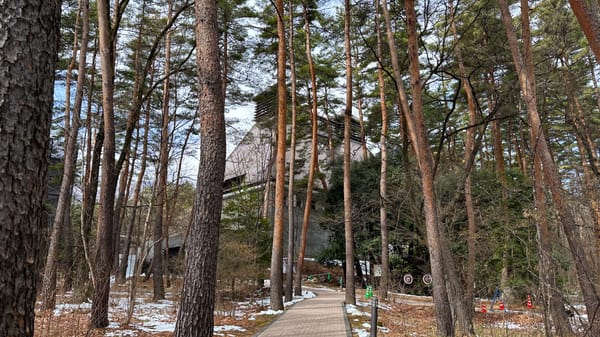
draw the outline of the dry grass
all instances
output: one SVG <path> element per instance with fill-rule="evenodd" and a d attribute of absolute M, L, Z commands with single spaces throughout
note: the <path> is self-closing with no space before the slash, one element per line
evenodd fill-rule
<path fill-rule="evenodd" d="M 125 326 L 128 290 L 127 286 L 113 284 L 111 288 L 111 298 L 109 302 L 109 314 L 110 326 L 104 329 L 90 329 L 90 304 L 73 307 L 59 312 L 48 311 L 44 312 L 36 311 L 35 337 L 102 337 L 106 336 L 117 337 L 135 336 L 142 337 L 173 337 L 173 331 L 161 332 L 147 331 L 153 324 L 168 321 L 173 327 L 176 320 L 176 309 L 181 287 L 181 280 L 175 280 L 172 285 L 166 292 L 166 300 L 157 306 L 152 300 L 152 281 L 139 281 L 138 286 L 135 313 L 129 325 Z M 235 326 L 245 329 L 245 331 L 228 331 L 223 334 L 227 336 L 252 336 L 270 322 L 275 317 L 267 315 L 259 315 L 252 317 L 253 313 L 266 309 L 263 305 L 244 305 L 242 309 L 237 302 L 224 302 L 216 303 L 215 326 Z M 59 306 L 68 305 L 70 298 L 69 294 L 57 295 L 57 302 Z"/>
<path fill-rule="evenodd" d="M 387 337 L 435 337 L 435 319 L 433 306 L 430 297 L 399 296 L 395 295 L 388 301 L 380 302 L 378 308 L 378 336 Z M 474 327 L 477 336 L 494 337 L 540 337 L 544 335 L 541 315 L 535 311 L 528 310 L 523 307 L 511 308 L 510 312 L 502 312 L 498 310 L 484 314 L 478 311 L 474 314 Z M 361 329 L 370 332 L 370 316 L 349 316 L 353 330 Z M 372 308 L 370 303 L 362 303 L 359 307 L 362 311 L 370 313 Z M 355 330 L 352 336 L 360 336 Z"/>
<path fill-rule="evenodd" d="M 173 336 L 173 332 L 150 332 L 144 330 L 153 319 L 153 313 L 146 310 L 153 310 L 151 296 L 152 288 L 151 281 L 141 283 L 138 292 L 138 312 L 129 326 L 125 326 L 126 314 L 122 304 L 126 301 L 127 291 L 126 286 L 113 286 L 109 311 L 111 324 L 107 329 L 89 329 L 89 307 L 67 311 L 63 311 L 59 316 L 51 312 L 39 312 L 36 316 L 36 337 L 79 337 L 88 336 L 93 337 L 110 336 L 169 337 Z M 435 337 L 435 317 L 430 297 L 395 296 L 388 301 L 381 301 L 378 312 L 378 337 Z M 477 335 L 489 337 L 543 337 L 543 328 L 540 314 L 521 308 L 511 308 L 512 312 L 506 313 L 497 311 L 485 314 L 475 313 L 474 322 Z M 253 336 L 273 320 L 274 316 L 252 314 L 267 308 L 262 306 L 223 301 L 216 306 L 215 326 L 238 326 L 246 331 L 225 331 L 214 335 L 245 337 Z M 179 296 L 180 282 L 176 282 L 167 292 L 167 298 L 172 304 L 161 310 L 159 314 L 162 320 L 169 320 L 173 325 L 176 317 L 176 304 Z M 354 330 L 359 329 L 368 332 L 370 327 L 362 325 L 371 321 L 370 316 L 349 316 L 349 320 Z M 361 303 L 360 300 L 365 301 L 362 292 L 358 291 L 359 309 L 369 313 L 372 309 L 368 303 Z M 57 303 L 67 303 L 69 296 L 62 295 L 57 299 Z M 355 330 L 353 336 L 360 336 Z"/>

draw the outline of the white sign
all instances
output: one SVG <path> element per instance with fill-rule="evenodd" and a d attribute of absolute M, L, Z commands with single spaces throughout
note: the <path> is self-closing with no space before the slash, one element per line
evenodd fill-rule
<path fill-rule="evenodd" d="M 376 264 L 374 265 L 373 266 L 373 275 L 376 277 L 381 277 L 382 275 L 382 270 L 381 265 L 377 264 Z"/>
<path fill-rule="evenodd" d="M 429 274 L 425 274 L 422 279 L 423 283 L 427 284 L 428 285 L 432 283 L 432 276 Z"/>
<path fill-rule="evenodd" d="M 405 284 L 409 285 L 413 283 L 413 276 L 410 274 L 406 274 L 403 276 L 403 280 Z"/>

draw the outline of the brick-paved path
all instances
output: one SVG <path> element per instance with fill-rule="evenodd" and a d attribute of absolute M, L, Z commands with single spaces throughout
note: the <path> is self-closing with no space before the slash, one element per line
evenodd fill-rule
<path fill-rule="evenodd" d="M 259 333 L 255 337 L 283 337 L 287 336 L 302 337 L 351 337 L 352 335 L 346 316 L 344 304 L 344 293 L 339 291 L 333 291 L 325 289 L 309 289 L 316 294 L 315 298 L 306 299 L 291 306 L 279 317 L 264 330 Z"/>

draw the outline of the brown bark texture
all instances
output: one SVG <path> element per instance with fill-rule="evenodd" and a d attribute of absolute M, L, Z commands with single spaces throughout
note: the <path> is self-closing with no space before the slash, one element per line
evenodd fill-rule
<path fill-rule="evenodd" d="M 191 225 L 185 276 L 175 331 L 176 337 L 204 337 L 213 335 L 213 320 L 216 285 L 216 275 L 220 222 L 222 205 L 226 147 L 225 135 L 224 104 L 219 56 L 219 34 L 217 20 L 217 3 L 211 0 L 200 0 L 195 2 L 196 26 L 195 32 L 197 45 L 196 60 L 198 70 L 201 129 L 200 160 L 194 209 L 194 217 Z"/>
<path fill-rule="evenodd" d="M 597 0 L 569 0 L 572 9 L 586 37 L 598 63 L 600 63 L 600 5 Z"/>
<path fill-rule="evenodd" d="M 276 172 L 274 218 L 273 240 L 271 260 L 270 288 L 271 306 L 273 310 L 283 310 L 282 260 L 283 256 L 284 203 L 285 195 L 285 168 L 286 134 L 287 95 L 286 80 L 286 51 L 284 15 L 284 9 L 283 0 L 276 0 L 275 5 L 277 20 L 278 50 L 277 55 L 277 141 L 275 165 Z"/>
<path fill-rule="evenodd" d="M 287 260 L 286 281 L 284 293 L 286 302 L 293 301 L 294 275 L 293 269 L 294 263 L 295 224 L 294 203 L 294 178 L 296 151 L 296 142 L 297 108 L 296 104 L 297 100 L 297 91 L 294 45 L 293 41 L 294 35 L 294 26 L 293 28 L 294 19 L 293 10 L 289 13 L 289 37 L 288 41 L 289 49 L 290 78 L 291 86 L 291 118 L 290 139 L 290 155 L 288 171 L 288 195 L 287 199 L 288 213 L 288 241 Z M 290 0 L 289 4 L 290 8 L 293 8 L 293 1 Z"/>
<path fill-rule="evenodd" d="M 63 172 L 60 189 L 58 202 L 54 219 L 43 279 L 41 295 L 42 306 L 42 310 L 53 309 L 55 305 L 56 287 L 56 277 L 58 261 L 58 247 L 61 231 L 70 232 L 72 229 L 66 226 L 66 213 L 70 211 L 71 192 L 74 179 L 77 155 L 77 139 L 79 131 L 80 121 L 80 116 L 83 98 L 83 89 L 85 81 L 87 48 L 89 29 L 88 1 L 82 0 L 81 5 L 82 31 L 81 44 L 78 62 L 78 75 L 76 89 L 76 95 L 72 115 L 73 119 L 70 128 L 65 130 L 65 147 Z"/>
<path fill-rule="evenodd" d="M 454 329 L 449 296 L 451 294 L 446 284 L 450 287 L 452 282 L 456 283 L 457 279 L 446 279 L 451 276 L 449 268 L 454 268 L 454 266 L 449 266 L 444 256 L 445 249 L 440 226 L 434 181 L 433 157 L 430 149 L 424 118 L 418 56 L 418 43 L 417 38 L 415 4 L 414 0 L 407 0 L 405 4 L 407 19 L 409 67 L 410 73 L 410 84 L 412 91 L 412 110 L 409 106 L 407 96 L 403 89 L 399 90 L 404 114 L 407 120 L 409 135 L 413 142 L 418 164 L 421 171 L 421 179 L 424 202 L 424 208 L 428 247 L 430 258 L 431 272 L 433 279 L 432 287 L 436 317 L 437 334 L 441 336 L 450 336 L 454 335 Z M 459 288 L 455 283 L 454 290 Z M 402 88 L 399 82 L 398 88 Z"/>
<path fill-rule="evenodd" d="M 577 227 L 574 218 L 561 189 L 561 182 L 557 168 L 550 153 L 550 150 L 543 131 L 536 103 L 536 90 L 533 63 L 531 52 L 531 43 L 529 23 L 528 4 L 526 0 L 521 0 L 521 16 L 523 32 L 523 42 L 524 50 L 522 54 L 519 48 L 515 31 L 512 25 L 512 18 L 505 0 L 498 0 L 502 16 L 502 20 L 506 30 L 509 44 L 519 79 L 521 90 L 528 114 L 530 129 L 530 146 L 535 152 L 542 164 L 541 168 L 545 185 L 551 193 L 553 204 L 559 216 L 559 220 L 566 237 L 573 259 L 579 283 L 589 318 L 589 324 L 588 328 L 591 335 L 600 335 L 600 298 L 591 274 L 593 270 L 591 262 L 577 233 Z"/>
<path fill-rule="evenodd" d="M 476 233 L 477 227 L 475 221 L 475 212 L 472 191 L 471 173 L 475 165 L 471 165 L 476 152 L 476 135 L 477 113 L 474 94 L 464 64 L 461 46 L 455 20 L 455 10 L 452 0 L 450 0 L 449 4 L 451 19 L 450 28 L 455 40 L 454 52 L 458 65 L 460 78 L 466 97 L 468 109 L 468 125 L 465 137 L 465 144 L 464 159 L 466 174 L 464 183 L 465 206 L 467 215 L 468 231 L 467 243 L 468 251 L 464 296 L 460 296 L 457 300 L 461 302 L 456 310 L 457 312 L 457 334 L 460 336 L 471 336 L 475 334 L 472 323 L 473 311 L 471 308 L 474 298 L 475 269 L 476 253 Z"/>
<path fill-rule="evenodd" d="M 572 333 L 560 292 L 556 282 L 556 276 L 557 269 L 552 258 L 552 243 L 557 238 L 552 238 L 548 220 L 546 202 L 546 192 L 543 183 L 542 167 L 539 155 L 535 155 L 533 171 L 534 177 L 534 201 L 537 213 L 535 219 L 538 234 L 539 258 L 539 267 L 540 289 L 541 297 L 544 303 L 542 310 L 544 311 L 546 335 L 551 336 L 552 325 L 557 336 L 568 336 Z M 552 317 L 552 322 L 548 322 L 548 317 Z"/>
<path fill-rule="evenodd" d="M 145 133 L 143 143 L 143 151 L 141 155 L 141 160 L 140 167 L 133 193 L 131 204 L 130 203 L 131 209 L 125 229 L 125 238 L 122 249 L 122 253 L 116 275 L 116 282 L 120 284 L 125 283 L 129 261 L 129 253 L 131 246 L 133 230 L 135 223 L 142 181 L 145 174 L 147 151 L 147 133 Z M 137 159 L 137 151 L 139 144 L 139 127 L 138 129 L 138 133 L 134 147 L 132 162 L 132 167 L 134 167 Z"/>
<path fill-rule="evenodd" d="M 103 130 L 104 136 L 100 188 L 100 209 L 96 237 L 94 265 L 96 281 L 92 303 L 91 323 L 93 327 L 102 328 L 108 326 L 108 304 L 110 288 L 110 278 L 113 262 L 113 244 L 112 240 L 113 230 L 115 191 L 116 187 L 115 174 L 115 132 L 113 102 L 114 96 L 114 58 L 112 44 L 109 11 L 109 3 L 105 0 L 101 0 L 97 2 L 98 12 L 98 21 L 102 83 Z"/>
<path fill-rule="evenodd" d="M 308 14 L 308 4 L 304 0 L 303 6 L 306 54 L 308 62 L 311 84 L 311 134 L 310 165 L 307 182 L 306 197 L 304 208 L 302 228 L 297 263 L 297 268 L 298 272 L 295 278 L 295 295 L 302 295 L 302 271 L 303 267 L 307 242 L 308 228 L 310 223 L 310 219 L 314 182 L 315 174 L 317 169 L 318 151 L 318 110 L 316 74 L 312 56 L 310 38 L 311 40 L 310 25 Z"/>
<path fill-rule="evenodd" d="M 381 111 L 382 124 L 380 138 L 379 142 L 381 159 L 379 192 L 380 196 L 380 221 L 381 243 L 381 278 L 379 292 L 380 297 L 386 299 L 391 285 L 391 279 L 389 263 L 389 236 L 387 212 L 387 162 L 388 158 L 387 151 L 388 121 L 388 116 L 385 98 L 385 84 L 383 68 L 381 61 L 382 53 L 382 49 L 381 28 L 379 10 L 380 4 L 379 0 L 376 0 L 376 11 L 375 16 L 377 43 L 377 57 L 380 61 L 378 64 L 378 74 L 379 95 Z"/>
<path fill-rule="evenodd" d="M 39 274 L 45 254 L 48 217 L 46 208 L 50 126 L 53 106 L 54 71 L 58 48 L 60 17 L 60 2 L 52 0 L 12 1 L 0 2 L 0 271 L 0 335 L 10 337 L 33 336 L 34 328 L 36 290 L 39 284 Z"/>
<path fill-rule="evenodd" d="M 343 182 L 344 220 L 345 254 L 346 269 L 345 273 L 346 281 L 345 302 L 352 305 L 356 304 L 354 269 L 354 241 L 352 225 L 351 181 L 350 165 L 351 139 L 352 101 L 352 65 L 351 54 L 350 31 L 350 0 L 344 0 L 345 7 L 344 12 L 344 39 L 346 78 L 346 103 L 344 115 L 344 131 Z"/>

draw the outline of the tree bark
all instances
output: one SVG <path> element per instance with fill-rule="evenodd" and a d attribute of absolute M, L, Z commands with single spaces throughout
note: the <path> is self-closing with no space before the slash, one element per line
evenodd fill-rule
<path fill-rule="evenodd" d="M 63 219 L 61 235 L 61 240 L 63 243 L 63 257 L 59 267 L 64 276 L 64 280 L 62 290 L 67 291 L 72 288 L 72 283 L 73 251 L 74 247 L 71 226 L 70 208 L 71 202 L 73 185 L 69 190 L 69 194 L 65 200 L 68 208 L 65 212 Z M 70 104 L 71 100 L 70 96 L 73 71 L 76 61 L 79 42 L 78 32 L 82 15 L 82 3 L 79 1 L 75 24 L 72 53 L 72 57 L 67 69 L 65 88 L 65 105 L 64 126 L 65 134 L 64 151 L 67 152 L 67 144 L 68 132 L 71 128 L 70 119 L 71 121 L 71 109 Z"/>
<path fill-rule="evenodd" d="M 478 121 L 474 94 L 469 79 L 466 74 L 462 53 L 461 45 L 455 21 L 455 10 L 452 0 L 450 0 L 449 4 L 451 20 L 450 28 L 455 40 L 454 51 L 458 65 L 460 78 L 466 97 L 468 109 L 468 125 L 466 130 L 465 141 L 464 159 L 466 174 L 464 182 L 465 207 L 467 216 L 468 230 L 467 246 L 468 250 L 467 266 L 465 280 L 465 296 L 457 299 L 460 303 L 455 308 L 457 319 L 457 334 L 460 336 L 471 336 L 475 334 L 472 322 L 473 314 L 472 305 L 474 298 L 475 268 L 476 260 L 476 233 L 477 227 L 475 221 L 475 212 L 473 202 L 471 175 L 474 165 L 471 165 L 472 160 L 476 153 L 475 142 L 476 144 L 476 126 Z"/>
<path fill-rule="evenodd" d="M 380 205 L 380 221 L 381 243 L 381 278 L 379 290 L 379 296 L 385 300 L 387 297 L 391 282 L 389 262 L 389 237 L 387 211 L 387 158 L 388 160 L 387 151 L 388 117 L 385 96 L 385 85 L 382 62 L 382 46 L 379 9 L 380 5 L 379 0 L 376 0 L 375 27 L 376 31 L 377 41 L 378 75 L 379 94 L 380 102 L 382 123 L 379 143 L 381 160 L 379 189 Z"/>
<path fill-rule="evenodd" d="M 297 91 L 294 44 L 294 20 L 293 1 L 290 0 L 289 4 L 290 8 L 289 19 L 289 55 L 290 71 L 291 93 L 291 106 L 290 153 L 288 172 L 288 195 L 287 199 L 288 207 L 288 239 L 287 264 L 285 288 L 285 302 L 293 301 L 294 262 L 295 229 L 294 194 L 295 163 L 296 153 L 296 140 L 297 106 Z M 301 274 L 298 269 L 298 274 Z"/>
<path fill-rule="evenodd" d="M 299 297 L 302 293 L 302 272 L 304 261 L 307 242 L 308 229 L 310 222 L 310 218 L 315 175 L 318 157 L 318 110 L 316 74 L 313 59 L 312 60 L 310 25 L 308 13 L 308 3 L 303 0 L 303 9 L 305 37 L 306 54 L 309 68 L 311 88 L 311 132 L 310 165 L 308 174 L 306 194 L 306 200 L 304 206 L 303 220 L 297 264 L 297 273 L 295 279 L 295 294 Z"/>
<path fill-rule="evenodd" d="M 277 144 L 275 165 L 276 169 L 275 203 L 274 218 L 273 240 L 271 260 L 270 289 L 271 304 L 272 310 L 283 310 L 282 284 L 283 231 L 284 225 L 285 171 L 286 133 L 287 102 L 286 73 L 286 52 L 284 14 L 284 9 L 283 0 L 275 0 L 275 7 L 277 18 L 277 31 L 278 41 L 277 64 L 277 117 L 278 121 L 277 130 Z"/>
<path fill-rule="evenodd" d="M 60 268 L 63 275 L 63 280 L 62 291 L 65 292 L 72 290 L 73 284 L 74 251 L 74 245 L 73 228 L 71 218 L 70 205 L 69 208 L 65 213 L 63 221 L 64 230 L 62 231 L 63 253 L 63 258 L 61 262 Z M 71 185 L 67 202 L 69 206 L 71 203 L 73 191 L 73 185 Z"/>
<path fill-rule="evenodd" d="M 170 39 L 171 33 L 170 29 L 166 34 L 165 47 L 165 67 L 164 71 L 166 78 L 163 84 L 162 123 L 160 143 L 160 148 L 158 178 L 154 224 L 153 228 L 154 254 L 152 261 L 153 285 L 153 300 L 165 299 L 165 292 L 163 278 L 163 273 L 165 268 L 164 263 L 169 250 L 168 243 L 168 230 L 166 230 L 166 223 L 163 216 L 166 202 L 169 151 L 168 147 L 169 133 L 169 79 L 168 75 L 170 70 Z M 172 15 L 172 1 L 168 1 L 168 20 L 170 20 Z"/>
<path fill-rule="evenodd" d="M 168 172 L 170 151 L 172 147 L 171 134 L 169 131 L 169 123 L 171 123 L 169 102 L 170 104 L 170 95 L 171 83 L 170 79 L 171 65 L 171 39 L 172 29 L 166 33 L 165 40 L 165 66 L 164 73 L 165 79 L 163 85 L 163 128 L 161 138 L 161 163 L 163 160 L 163 153 L 166 157 L 165 161 L 161 165 L 161 174 L 160 178 L 164 187 L 163 193 L 164 195 L 164 216 L 162 222 L 162 233 L 166 248 L 163 251 L 163 275 L 165 279 L 165 287 L 170 287 L 170 275 L 168 266 L 169 260 L 169 235 L 170 229 L 169 212 L 168 179 Z M 173 0 L 168 0 L 168 20 L 172 20 L 173 4 Z M 226 81 L 227 75 L 225 65 L 222 85 L 223 97 L 225 97 L 226 89 Z M 166 138 L 164 146 L 162 139 Z M 172 122 L 175 123 L 175 115 Z M 224 58 L 227 58 L 227 54 L 225 54 Z"/>
<path fill-rule="evenodd" d="M 572 9 L 586 37 L 598 63 L 600 63 L 600 4 L 595 0 L 569 0 Z"/>
<path fill-rule="evenodd" d="M 404 2 L 407 15 L 408 49 L 410 76 L 410 81 L 412 92 L 412 110 L 409 104 L 409 100 L 403 85 L 394 40 L 394 35 L 391 28 L 391 22 L 386 2 L 382 7 L 386 23 L 388 42 L 396 86 L 400 99 L 402 113 L 406 120 L 409 137 L 413 144 L 421 174 L 421 180 L 424 202 L 425 221 L 432 276 L 433 280 L 432 287 L 436 317 L 437 334 L 441 336 L 453 336 L 454 332 L 452 313 L 450 309 L 450 302 L 446 285 L 457 281 L 446 277 L 447 268 L 454 268 L 454 266 L 445 266 L 444 253 L 449 250 L 444 248 L 444 243 L 441 237 L 440 226 L 434 182 L 433 159 L 428 140 L 424 120 L 418 56 L 418 44 L 417 40 L 415 4 L 413 0 L 409 0 Z M 454 288 L 459 289 L 455 284 Z"/>
<path fill-rule="evenodd" d="M 495 174 L 502 187 L 502 203 L 501 207 L 503 223 L 509 224 L 509 213 L 508 204 L 509 200 L 508 189 L 508 185 L 505 166 L 504 149 L 502 142 L 502 135 L 501 122 L 498 118 L 491 121 L 492 129 L 492 143 L 494 162 Z M 508 287 L 509 275 L 509 249 L 506 236 L 502 243 L 502 266 L 500 278 L 500 289 L 506 295 L 509 291 Z M 485 80 L 487 84 L 488 90 L 487 98 L 488 102 L 488 111 L 494 111 L 496 108 L 496 86 L 493 73 L 493 69 L 490 69 L 488 74 L 485 75 Z"/>
<path fill-rule="evenodd" d="M 111 32 L 109 12 L 109 3 L 105 0 L 99 0 L 97 4 L 98 10 L 98 22 L 102 79 L 103 134 L 104 132 L 102 163 L 102 170 L 100 188 L 100 207 L 96 240 L 96 249 L 94 261 L 96 282 L 92 305 L 91 323 L 93 327 L 102 328 L 108 326 L 108 304 L 110 288 L 110 274 L 112 269 L 113 255 L 113 245 L 112 240 L 114 212 L 115 190 L 116 186 L 115 179 L 115 132 L 113 102 L 114 96 L 114 50 L 110 34 Z"/>
<path fill-rule="evenodd" d="M 568 80 L 565 84 L 565 91 L 570 102 L 570 108 L 567 109 L 566 118 L 567 122 L 573 129 L 581 158 L 581 166 L 583 173 L 583 192 L 587 199 L 593 221 L 593 225 L 597 240 L 596 245 L 596 253 L 600 253 L 600 196 L 597 192 L 600 187 L 600 177 L 596 163 L 600 163 L 596 154 L 596 148 L 587 122 L 583 112 L 583 108 L 581 103 L 575 92 L 574 84 L 575 80 L 571 74 L 566 74 Z M 596 254 L 596 259 L 595 264 L 596 270 L 595 275 L 599 275 L 600 267 L 600 261 L 596 260 L 600 258 L 600 254 Z M 595 281 L 598 285 L 600 281 L 600 277 L 596 276 Z"/>
<path fill-rule="evenodd" d="M 148 127 L 149 122 L 146 119 L 145 134 L 144 132 L 143 149 L 141 155 L 140 170 L 139 168 L 138 177 L 134 189 L 131 204 L 131 212 L 128 219 L 125 231 L 125 238 L 118 270 L 117 269 L 116 282 L 120 284 L 125 283 L 127 276 L 127 272 L 129 261 L 129 254 L 131 247 L 132 236 L 136 218 L 137 218 L 137 209 L 144 175 L 146 170 Z M 135 142 L 132 161 L 132 165 L 134 168 L 137 157 L 137 152 L 139 141 Z M 135 138 L 139 140 L 139 127 L 138 130 L 138 137 Z M 136 258 L 140 258 L 138 255 Z"/>
<path fill-rule="evenodd" d="M 220 220 L 222 206 L 226 148 L 224 112 L 224 102 L 219 55 L 219 33 L 217 19 L 217 2 L 210 0 L 199 0 L 195 3 L 196 25 L 196 50 L 199 86 L 199 109 L 201 121 L 201 147 L 194 217 L 190 231 L 190 242 L 186 264 L 186 270 L 175 330 L 175 337 L 204 337 L 213 335 L 213 322 Z"/>
<path fill-rule="evenodd" d="M 344 38 L 346 83 L 346 98 L 344 116 L 344 137 L 343 182 L 344 218 L 345 254 L 346 269 L 345 274 L 346 280 L 345 303 L 354 305 L 356 302 L 354 273 L 354 242 L 352 224 L 351 182 L 350 162 L 351 142 L 352 98 L 352 66 L 350 36 L 350 0 L 344 0 Z"/>
<path fill-rule="evenodd" d="M 82 35 L 79 56 L 78 76 L 77 81 L 75 102 L 72 115 L 73 120 L 70 128 L 65 130 L 66 142 L 64 157 L 64 163 L 63 172 L 58 203 L 53 223 L 53 227 L 45 267 L 41 295 L 41 310 L 46 310 L 53 309 L 55 304 L 59 238 L 64 225 L 65 214 L 70 211 L 70 196 L 75 173 L 77 154 L 77 139 L 79 131 L 80 121 L 80 116 L 83 98 L 83 87 L 85 82 L 87 47 L 89 32 L 88 0 L 82 0 L 80 4 L 81 12 L 81 16 L 83 20 L 82 27 Z M 71 231 L 70 227 L 63 229 Z"/>
<path fill-rule="evenodd" d="M 53 102 L 55 64 L 57 59 L 61 5 L 59 1 L 18 1 L 8 0 L 0 3 L 0 97 L 0 173 L 0 271 L 0 307 L 2 311 L 0 318 L 0 335 L 12 337 L 34 336 L 34 329 L 36 292 L 40 279 L 39 275 L 45 253 L 48 216 L 46 208 L 47 192 L 47 175 L 49 151 L 49 141 Z"/>
<path fill-rule="evenodd" d="M 91 254 L 89 244 L 91 233 L 95 203 L 99 179 L 99 173 L 103 139 L 104 135 L 100 127 L 96 134 L 92 151 L 91 140 L 92 136 L 91 127 L 91 104 L 88 108 L 88 143 L 87 148 L 91 150 L 86 157 L 86 170 L 84 182 L 82 202 L 81 223 L 79 239 L 80 247 L 76 264 L 76 270 L 74 284 L 74 291 L 73 298 L 75 302 L 81 303 L 88 300 L 90 287 L 90 278 L 92 287 L 95 288 L 95 280 L 94 271 L 90 259 Z"/>
<path fill-rule="evenodd" d="M 523 37 L 524 52 L 522 54 L 517 43 L 516 33 L 512 25 L 512 18 L 505 0 L 498 0 L 502 16 L 502 20 L 505 27 L 511 52 L 518 75 L 522 93 L 527 109 L 530 127 L 530 145 L 536 156 L 540 156 L 544 181 L 551 193 L 553 203 L 558 213 L 560 222 L 568 242 L 575 266 L 578 281 L 581 289 L 589 319 L 589 324 L 588 328 L 591 335 L 600 335 L 600 298 L 591 274 L 593 269 L 577 233 L 577 227 L 570 209 L 567 204 L 561 190 L 561 183 L 557 168 L 553 160 L 542 128 L 540 116 L 537 109 L 536 100 L 536 90 L 532 54 L 531 40 L 529 30 L 529 8 L 526 0 L 521 1 Z"/>
<path fill-rule="evenodd" d="M 124 169 L 120 173 L 117 195 L 114 207 L 113 229 L 113 256 L 112 269 L 115 273 L 118 268 L 120 245 L 120 239 L 122 228 L 122 220 L 124 219 L 125 207 L 127 201 L 126 197 L 129 178 L 130 174 L 130 169 L 129 154 L 124 165 Z"/>
<path fill-rule="evenodd" d="M 556 267 L 552 258 L 552 245 L 553 239 L 549 228 L 546 201 L 546 193 L 543 183 L 542 166 L 540 157 L 537 153 L 534 157 L 533 169 L 534 179 L 534 201 L 536 208 L 536 219 L 535 219 L 539 240 L 539 272 L 541 297 L 544 303 L 543 308 L 544 316 L 546 321 L 544 325 L 546 330 L 546 336 L 553 336 L 552 331 L 558 336 L 570 336 L 572 333 L 570 325 L 556 281 Z M 554 326 L 554 331 L 552 328 L 552 324 L 547 320 L 548 314 L 552 317 L 552 322 Z"/>

